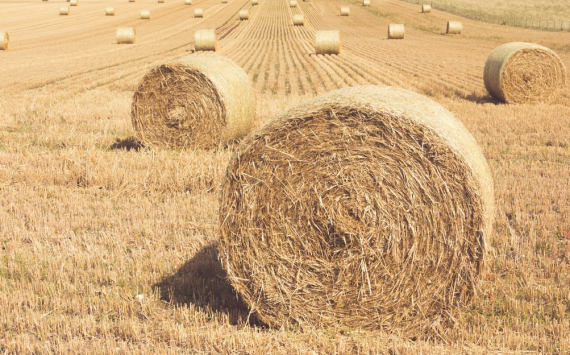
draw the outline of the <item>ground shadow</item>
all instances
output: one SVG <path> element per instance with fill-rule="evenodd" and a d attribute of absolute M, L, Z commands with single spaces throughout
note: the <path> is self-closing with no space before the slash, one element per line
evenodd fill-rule
<path fill-rule="evenodd" d="M 488 94 L 483 95 L 477 94 L 470 94 L 468 95 L 460 95 L 463 99 L 479 104 L 484 104 L 489 103 L 497 105 L 504 104 L 490 95 Z"/>
<path fill-rule="evenodd" d="M 110 146 L 110 149 L 116 150 L 121 149 L 129 151 L 131 150 L 138 151 L 145 148 L 145 145 L 134 137 L 131 136 L 126 138 L 120 139 L 122 138 L 117 138 L 114 143 Z"/>
<path fill-rule="evenodd" d="M 165 278 L 152 287 L 158 291 L 161 299 L 172 304 L 183 305 L 192 304 L 198 307 L 227 314 L 231 325 L 246 324 L 262 326 L 249 311 L 249 309 L 230 284 L 227 278 L 227 274 L 218 258 L 217 245 L 213 244 L 205 247 L 196 254 L 193 258 L 188 261 L 174 274 Z"/>

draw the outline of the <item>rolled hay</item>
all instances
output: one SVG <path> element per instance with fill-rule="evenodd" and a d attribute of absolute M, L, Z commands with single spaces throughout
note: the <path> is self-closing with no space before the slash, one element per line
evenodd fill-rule
<path fill-rule="evenodd" d="M 343 16 L 349 16 L 350 10 L 350 8 L 348 7 L 341 7 L 340 10 L 340 15 Z"/>
<path fill-rule="evenodd" d="M 404 24 L 389 24 L 388 29 L 388 39 L 403 39 L 404 37 L 405 32 L 405 28 Z"/>
<path fill-rule="evenodd" d="M 422 7 L 422 11 L 420 12 L 425 13 L 430 13 L 431 11 L 431 5 L 429 4 L 423 4 Z"/>
<path fill-rule="evenodd" d="M 71 0 L 69 1 L 70 5 L 71 6 L 77 6 L 78 4 L 78 0 Z"/>
<path fill-rule="evenodd" d="M 10 41 L 8 32 L 4 31 L 0 31 L 0 50 L 7 50 L 9 46 Z"/>
<path fill-rule="evenodd" d="M 370 0 L 363 0 L 362 6 L 370 6 Z"/>
<path fill-rule="evenodd" d="M 132 44 L 136 42 L 136 32 L 135 28 L 131 27 L 119 27 L 117 30 L 116 39 L 117 37 L 117 44 Z"/>
<path fill-rule="evenodd" d="M 192 0 L 185 0 L 185 5 L 191 5 L 192 4 Z"/>
<path fill-rule="evenodd" d="M 217 47 L 218 41 L 215 29 L 199 29 L 195 31 L 194 39 L 195 41 L 195 51 L 217 51 Z"/>
<path fill-rule="evenodd" d="M 105 11 L 105 15 L 108 16 L 114 16 L 115 14 L 115 8 L 113 7 L 106 7 Z"/>
<path fill-rule="evenodd" d="M 194 18 L 203 18 L 203 9 L 201 8 L 198 8 L 194 9 Z"/>
<path fill-rule="evenodd" d="M 297 0 L 291 0 L 290 3 L 290 7 L 293 8 L 297 7 L 298 3 Z"/>
<path fill-rule="evenodd" d="M 216 54 L 199 52 L 171 63 L 158 66 L 144 76 L 134 95 L 131 113 L 132 122 L 138 139 L 148 145 L 153 146 L 211 149 L 245 136 L 249 131 L 256 114 L 256 103 L 255 92 L 248 76 L 243 69 L 230 59 Z"/>
<path fill-rule="evenodd" d="M 151 17 L 150 10 L 141 10 L 141 11 L 140 15 L 141 19 L 149 19 L 149 21 Z"/>
<path fill-rule="evenodd" d="M 495 48 L 490 54 L 485 64 L 484 71 L 484 79 L 485 87 L 492 96 L 501 101 L 509 103 L 525 103 L 550 102 L 556 99 L 566 84 L 567 72 L 565 66 L 557 54 L 548 48 L 534 43 L 516 42 L 510 42 Z"/>
<path fill-rule="evenodd" d="M 295 107 L 273 120 L 242 142 L 230 162 L 222 187 L 219 212 L 220 234 L 219 257 L 231 283 L 259 320 L 272 327 L 376 329 L 392 330 L 412 336 L 437 333 L 442 336 L 453 321 L 452 314 L 469 303 L 475 294 L 484 264 L 486 238 L 491 235 L 494 212 L 493 182 L 487 162 L 473 137 L 454 115 L 429 98 L 400 88 L 373 86 L 339 89 Z"/>
<path fill-rule="evenodd" d="M 304 15 L 302 14 L 297 14 L 293 16 L 293 25 L 296 26 L 303 26 L 304 24 Z"/>
<path fill-rule="evenodd" d="M 319 30 L 316 32 L 315 47 L 315 54 L 340 54 L 341 50 L 341 44 L 340 31 L 336 30 Z"/>
<path fill-rule="evenodd" d="M 70 7 L 66 6 L 62 7 L 60 7 L 59 11 L 59 15 L 69 15 L 70 11 Z"/>
<path fill-rule="evenodd" d="M 251 2 L 252 6 L 257 5 L 258 5 L 258 0 L 252 0 Z"/>
<path fill-rule="evenodd" d="M 239 11 L 239 20 L 249 20 L 250 18 L 250 10 L 246 9 Z"/>
<path fill-rule="evenodd" d="M 461 34 L 462 28 L 462 22 L 458 21 L 449 21 L 447 22 L 447 26 L 446 33 L 449 34 Z"/>

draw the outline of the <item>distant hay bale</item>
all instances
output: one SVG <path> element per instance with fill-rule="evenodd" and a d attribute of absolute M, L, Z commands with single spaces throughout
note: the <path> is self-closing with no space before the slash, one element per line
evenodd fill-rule
<path fill-rule="evenodd" d="M 242 20 L 249 20 L 250 18 L 250 11 L 249 9 L 239 10 L 239 19 Z"/>
<path fill-rule="evenodd" d="M 362 6 L 370 6 L 371 3 L 370 0 L 363 0 Z"/>
<path fill-rule="evenodd" d="M 340 31 L 336 30 L 319 30 L 316 32 L 315 47 L 315 54 L 340 54 L 341 50 L 341 44 Z"/>
<path fill-rule="evenodd" d="M 135 2 L 135 0 L 129 0 L 129 2 Z"/>
<path fill-rule="evenodd" d="M 114 16 L 115 14 L 115 8 L 113 7 L 106 7 L 105 11 L 105 15 L 108 16 Z"/>
<path fill-rule="evenodd" d="M 258 0 L 251 0 L 252 7 L 253 6 L 258 5 Z"/>
<path fill-rule="evenodd" d="M 192 0 L 185 0 L 185 5 L 191 5 L 192 4 Z"/>
<path fill-rule="evenodd" d="M 0 50 L 7 50 L 9 47 L 10 39 L 9 41 L 9 36 L 8 32 L 4 31 L 0 31 Z"/>
<path fill-rule="evenodd" d="M 432 8 L 430 4 L 423 4 L 422 7 L 422 13 L 430 13 Z"/>
<path fill-rule="evenodd" d="M 69 15 L 70 11 L 70 7 L 66 6 L 62 7 L 60 7 L 59 11 L 59 15 Z"/>
<path fill-rule="evenodd" d="M 78 0 L 70 0 L 69 3 L 70 1 L 70 6 L 77 6 L 78 4 Z"/>
<path fill-rule="evenodd" d="M 388 29 L 388 39 L 403 39 L 405 34 L 405 28 L 404 24 L 389 24 Z"/>
<path fill-rule="evenodd" d="M 195 43 L 195 51 L 217 51 L 217 45 L 218 43 L 216 34 L 215 29 L 199 29 L 195 31 L 194 39 Z"/>
<path fill-rule="evenodd" d="M 293 8 L 297 7 L 298 3 L 297 0 L 291 0 L 290 3 L 290 7 Z"/>
<path fill-rule="evenodd" d="M 304 24 L 304 15 L 302 14 L 297 14 L 293 16 L 293 22 L 294 26 L 303 26 Z"/>
<path fill-rule="evenodd" d="M 221 0 L 222 5 L 223 4 L 227 4 L 228 2 L 228 0 Z"/>
<path fill-rule="evenodd" d="M 150 19 L 151 16 L 150 11 L 151 10 L 141 10 L 141 15 L 140 13 L 141 19 Z"/>
<path fill-rule="evenodd" d="M 158 0 L 158 3 L 165 3 L 165 0 Z"/>
<path fill-rule="evenodd" d="M 270 122 L 243 141 L 229 163 L 220 198 L 219 219 L 220 226 L 219 257 L 231 283 L 258 319 L 272 327 L 289 327 L 338 329 L 389 330 L 411 336 L 438 333 L 441 337 L 453 322 L 453 313 L 467 305 L 474 296 L 483 270 L 487 238 L 491 235 L 494 215 L 494 190 L 490 169 L 475 139 L 453 114 L 429 98 L 400 88 L 372 86 L 339 89 L 295 107 Z"/>
<path fill-rule="evenodd" d="M 136 32 L 135 28 L 131 27 L 119 27 L 117 30 L 116 38 L 117 40 L 117 44 L 132 44 L 136 42 Z"/>
<path fill-rule="evenodd" d="M 203 9 L 201 8 L 198 8 L 194 9 L 194 18 L 203 18 Z"/>
<path fill-rule="evenodd" d="M 567 73 L 564 64 L 556 53 L 548 48 L 534 43 L 516 42 L 510 42 L 502 45 L 494 49 L 490 54 L 485 64 L 484 71 L 484 79 L 485 87 L 492 96 L 499 100 L 509 103 L 525 103 L 550 102 L 557 98 L 566 84 Z"/>
<path fill-rule="evenodd" d="M 462 22 L 458 21 L 449 21 L 447 22 L 447 26 L 446 33 L 449 34 L 461 34 L 462 30 Z"/>
<path fill-rule="evenodd" d="M 340 15 L 343 16 L 349 16 L 350 10 L 350 8 L 348 7 L 341 7 L 340 10 Z"/>
<path fill-rule="evenodd" d="M 248 133 L 256 114 L 256 105 L 255 92 L 248 76 L 243 69 L 230 59 L 213 53 L 199 52 L 170 63 L 158 66 L 145 75 L 134 94 L 131 116 L 137 138 L 148 146 L 179 147 L 209 149 L 215 148 L 242 137 Z"/>

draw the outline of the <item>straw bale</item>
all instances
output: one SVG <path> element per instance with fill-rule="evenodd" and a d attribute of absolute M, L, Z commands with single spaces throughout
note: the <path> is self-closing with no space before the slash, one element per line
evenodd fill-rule
<path fill-rule="evenodd" d="M 423 4 L 422 7 L 422 13 L 430 13 L 432 8 L 430 4 Z"/>
<path fill-rule="evenodd" d="M 68 6 L 62 6 L 64 7 L 60 7 L 59 11 L 59 15 L 69 15 L 70 11 L 70 7 Z"/>
<path fill-rule="evenodd" d="M 185 5 L 191 5 L 192 4 L 192 0 L 185 0 Z"/>
<path fill-rule="evenodd" d="M 485 64 L 484 71 L 484 83 L 489 93 L 498 100 L 509 103 L 523 103 L 550 102 L 556 99 L 566 84 L 567 73 L 565 66 L 557 54 L 548 48 L 534 43 L 516 42 L 510 42 L 495 48 L 490 54 Z"/>
<path fill-rule="evenodd" d="M 4 31 L 0 31 L 0 50 L 7 50 L 9 47 L 10 39 L 9 41 L 9 36 L 8 32 Z"/>
<path fill-rule="evenodd" d="M 105 11 L 105 15 L 108 16 L 114 16 L 115 14 L 115 8 L 113 7 L 106 7 Z"/>
<path fill-rule="evenodd" d="M 446 33 L 449 34 L 461 34 L 462 30 L 462 22 L 460 21 L 449 21 L 447 22 L 447 26 Z"/>
<path fill-rule="evenodd" d="M 403 39 L 404 37 L 405 32 L 405 28 L 404 24 L 389 24 L 388 29 L 388 39 Z"/>
<path fill-rule="evenodd" d="M 315 47 L 315 54 L 340 54 L 341 50 L 341 44 L 340 31 L 336 30 L 319 30 L 316 32 Z"/>
<path fill-rule="evenodd" d="M 298 3 L 297 0 L 291 0 L 290 3 L 290 7 L 293 8 L 297 7 Z"/>
<path fill-rule="evenodd" d="M 293 22 L 294 26 L 303 26 L 304 24 L 304 15 L 302 14 L 297 14 L 293 16 Z"/>
<path fill-rule="evenodd" d="M 271 327 L 299 327 L 304 330 L 320 327 L 339 329 L 383 329 L 417 337 L 443 336 L 453 322 L 453 318 L 475 295 L 482 271 L 486 249 L 485 238 L 491 234 L 494 211 L 493 183 L 489 168 L 480 148 L 470 133 L 450 112 L 429 98 L 400 88 L 373 86 L 339 89 L 293 108 L 270 122 L 242 143 L 230 161 L 222 188 L 219 213 L 220 233 L 219 256 L 231 283 L 250 308 L 254 316 Z"/>
<path fill-rule="evenodd" d="M 363 2 L 362 6 L 370 6 L 371 2 L 370 4 L 370 0 L 363 0 Z"/>
<path fill-rule="evenodd" d="M 248 9 L 244 9 L 239 11 L 239 19 L 242 20 L 249 20 L 250 18 L 250 10 Z"/>
<path fill-rule="evenodd" d="M 117 40 L 117 44 L 132 44 L 136 42 L 136 32 L 135 28 L 131 27 L 118 27 L 117 30 L 116 38 Z"/>
<path fill-rule="evenodd" d="M 341 7 L 340 10 L 340 15 L 343 16 L 349 16 L 350 10 L 350 8 L 348 7 Z"/>
<path fill-rule="evenodd" d="M 212 53 L 199 52 L 170 63 L 158 66 L 144 76 L 134 95 L 131 113 L 132 122 L 138 139 L 149 146 L 182 147 L 193 149 L 212 149 L 241 138 L 248 133 L 256 114 L 256 105 L 255 92 L 248 76 L 241 67 L 228 58 Z"/>
<path fill-rule="evenodd" d="M 151 10 L 141 10 L 141 14 L 140 12 L 141 19 L 150 19 L 151 16 L 150 11 Z"/>
<path fill-rule="evenodd" d="M 218 41 L 215 29 L 199 29 L 195 31 L 194 39 L 195 43 L 195 51 L 217 51 L 217 47 Z"/>
<path fill-rule="evenodd" d="M 252 6 L 257 5 L 258 5 L 258 0 L 251 0 L 251 2 Z"/>
<path fill-rule="evenodd" d="M 203 13 L 204 13 L 202 8 L 197 8 L 195 9 L 194 10 L 194 18 L 203 18 Z"/>
<path fill-rule="evenodd" d="M 78 0 L 70 0 L 69 3 L 70 1 L 70 6 L 77 6 L 78 4 Z"/>

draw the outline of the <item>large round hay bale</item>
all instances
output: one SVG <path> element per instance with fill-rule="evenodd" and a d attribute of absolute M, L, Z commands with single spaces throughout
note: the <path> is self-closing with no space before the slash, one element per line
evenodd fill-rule
<path fill-rule="evenodd" d="M 422 11 L 420 12 L 425 13 L 430 13 L 432 8 L 430 4 L 423 4 L 422 7 Z"/>
<path fill-rule="evenodd" d="M 239 11 L 239 19 L 242 20 L 249 20 L 250 18 L 250 10 L 248 9 L 244 9 Z"/>
<path fill-rule="evenodd" d="M 290 7 L 293 8 L 297 7 L 298 3 L 297 0 L 291 0 L 290 3 Z"/>
<path fill-rule="evenodd" d="M 447 22 L 447 26 L 446 33 L 449 34 L 461 34 L 462 30 L 462 22 L 460 21 L 449 21 Z"/>
<path fill-rule="evenodd" d="M 141 10 L 141 11 L 140 15 L 141 19 L 150 19 L 151 16 L 150 11 L 151 10 Z"/>
<path fill-rule="evenodd" d="M 192 4 L 192 0 L 185 0 L 185 5 L 191 5 Z"/>
<path fill-rule="evenodd" d="M 344 6 L 340 8 L 340 16 L 349 16 L 350 10 L 350 8 L 348 7 L 344 7 Z"/>
<path fill-rule="evenodd" d="M 59 15 L 63 15 L 64 16 L 69 15 L 70 11 L 70 7 L 66 6 L 62 6 L 64 7 L 60 7 L 59 11 Z"/>
<path fill-rule="evenodd" d="M 443 332 L 456 308 L 464 306 L 472 299 L 484 265 L 486 238 L 491 234 L 494 211 L 493 181 L 486 161 L 477 143 L 460 121 L 444 108 L 429 98 L 400 88 L 365 86 L 333 91 L 292 109 L 270 122 L 242 143 L 229 164 L 222 188 L 219 213 L 220 232 L 219 255 L 231 283 L 260 321 L 274 327 L 288 326 L 365 329 L 386 329 L 416 336 L 429 329 Z"/>
<path fill-rule="evenodd" d="M 71 6 L 77 6 L 78 4 L 78 0 L 71 0 L 69 1 L 70 5 Z"/>
<path fill-rule="evenodd" d="M 363 0 L 362 6 L 370 6 L 371 2 L 370 4 L 370 0 Z"/>
<path fill-rule="evenodd" d="M 389 24 L 388 29 L 388 39 L 403 39 L 404 37 L 405 32 L 405 28 L 404 24 Z"/>
<path fill-rule="evenodd" d="M 195 51 L 217 51 L 217 47 L 218 41 L 215 29 L 199 29 L 195 31 L 194 39 L 195 41 Z"/>
<path fill-rule="evenodd" d="M 115 8 L 113 7 L 106 7 L 105 11 L 105 15 L 108 16 L 114 16 L 115 14 Z"/>
<path fill-rule="evenodd" d="M 296 26 L 303 26 L 304 24 L 304 15 L 302 14 L 297 14 L 293 16 L 293 25 Z"/>
<path fill-rule="evenodd" d="M 485 64 L 484 71 L 484 80 L 485 86 L 490 94 L 497 99 L 509 103 L 523 103 L 550 102 L 558 97 L 561 90 L 565 87 L 567 74 L 565 66 L 557 54 L 548 48 L 534 43 L 516 42 L 510 42 L 502 45 L 494 49 L 490 54 Z"/>
<path fill-rule="evenodd" d="M 0 50 L 7 50 L 9 46 L 10 41 L 8 32 L 4 31 L 0 31 Z"/>
<path fill-rule="evenodd" d="M 341 50 L 341 42 L 340 31 L 336 30 L 319 30 L 316 32 L 315 47 L 315 54 L 340 54 Z"/>
<path fill-rule="evenodd" d="M 152 146 L 177 147 L 211 149 L 245 136 L 249 131 L 256 114 L 256 105 L 255 92 L 248 76 L 241 67 L 228 58 L 212 53 L 197 53 L 171 63 L 158 66 L 145 75 L 134 94 L 131 117 L 137 138 L 146 144 Z"/>
<path fill-rule="evenodd" d="M 204 13 L 202 8 L 197 8 L 195 9 L 194 10 L 194 18 L 203 18 L 203 15 Z"/>
<path fill-rule="evenodd" d="M 258 0 L 251 0 L 252 7 L 253 6 L 258 5 Z"/>
<path fill-rule="evenodd" d="M 136 42 L 136 32 L 135 28 L 131 27 L 121 27 L 117 28 L 117 35 L 116 33 L 117 44 L 132 44 Z"/>

